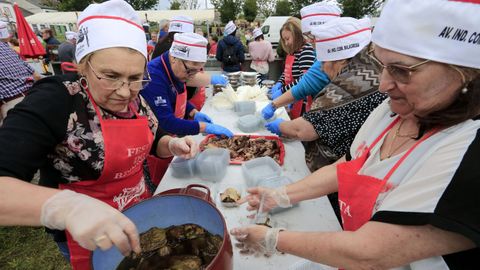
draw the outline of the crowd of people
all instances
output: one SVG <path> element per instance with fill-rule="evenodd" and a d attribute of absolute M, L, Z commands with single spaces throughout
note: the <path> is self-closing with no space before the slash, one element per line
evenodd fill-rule
<path fill-rule="evenodd" d="M 343 269 L 476 269 L 480 229 L 477 191 L 479 175 L 476 165 L 480 151 L 480 61 L 476 56 L 480 49 L 476 40 L 480 5 L 479 1 L 413 0 L 388 0 L 373 30 L 371 19 L 342 17 L 342 10 L 333 2 L 320 2 L 301 8 L 301 19 L 290 17 L 281 27 L 279 45 L 286 55 L 283 71 L 269 91 L 272 100 L 261 111 L 267 129 L 278 136 L 304 141 L 306 162 L 312 174 L 291 184 L 277 188 L 254 187 L 237 203 L 252 211 L 270 210 L 276 207 L 287 208 L 301 201 L 328 196 L 344 230 L 333 232 L 305 232 L 255 225 L 229 229 L 241 254 L 248 255 L 292 254 L 311 261 Z M 61 44 L 48 28 L 41 32 L 45 44 L 58 45 L 59 61 L 74 63 L 74 72 L 43 78 L 20 58 L 5 24 L 0 22 L 0 182 L 0 225 L 44 226 L 74 269 L 90 269 L 91 250 L 117 247 L 124 255 L 141 252 L 138 229 L 122 212 L 125 208 L 151 197 L 173 157 L 194 158 L 199 148 L 189 135 L 203 134 L 230 137 L 234 134 L 201 111 L 208 85 L 228 85 L 227 76 L 209 74 L 203 69 L 210 56 L 220 62 L 224 73 L 250 69 L 256 72 L 260 84 L 270 76 L 269 65 L 275 58 L 275 52 L 258 27 L 242 33 L 249 45 L 242 43 L 237 25 L 230 20 L 219 35 L 208 35 L 187 16 L 175 16 L 160 22 L 158 32 L 148 30 L 132 7 L 124 0 L 112 0 L 90 5 L 78 16 L 78 34 L 88 32 L 88 39 L 67 31 Z M 288 106 L 291 120 L 271 119 L 278 108 Z M 455 29 L 467 31 L 469 38 L 460 39 L 449 33 Z M 39 185 L 29 182 L 39 170 Z M 246 67 L 245 51 L 251 55 L 251 65 Z"/>

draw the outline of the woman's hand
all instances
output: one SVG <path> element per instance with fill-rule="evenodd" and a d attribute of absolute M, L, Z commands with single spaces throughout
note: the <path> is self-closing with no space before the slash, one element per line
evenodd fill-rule
<path fill-rule="evenodd" d="M 252 226 L 239 228 L 235 228 L 230 231 L 231 235 L 233 235 L 238 242 L 234 245 L 239 248 L 241 254 L 248 255 L 262 255 L 271 256 L 277 252 L 276 246 L 277 246 L 279 232 L 283 229 L 277 228 L 269 228 L 265 226 L 254 225 Z"/>
<path fill-rule="evenodd" d="M 171 138 L 169 142 L 168 143 L 168 148 L 173 155 L 181 157 L 185 159 L 190 159 L 196 156 L 198 149 L 197 143 L 191 138 L 191 137 L 188 136 L 181 138 Z"/>
<path fill-rule="evenodd" d="M 50 229 L 67 230 L 79 245 L 89 250 L 94 250 L 98 247 L 105 251 L 115 245 L 120 251 L 125 256 L 130 254 L 132 250 L 136 253 L 140 253 L 141 251 L 138 231 L 134 223 L 116 209 L 101 201 L 83 194 L 78 193 L 68 190 L 62 190 L 51 197 L 42 205 L 41 218 L 41 223 Z"/>
<path fill-rule="evenodd" d="M 250 194 L 237 201 L 238 205 L 248 202 L 247 210 L 252 211 L 258 210 L 262 196 L 264 196 L 263 201 L 264 199 L 262 210 L 263 212 L 267 212 L 277 207 L 287 208 L 292 206 L 289 198 L 286 192 L 286 188 L 287 187 L 283 186 L 276 189 L 270 189 L 262 187 L 258 187 L 250 188 L 246 191 Z"/>

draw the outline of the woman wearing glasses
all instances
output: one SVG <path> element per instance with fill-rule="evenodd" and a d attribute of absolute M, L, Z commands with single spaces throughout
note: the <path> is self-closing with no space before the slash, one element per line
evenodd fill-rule
<path fill-rule="evenodd" d="M 196 110 L 192 104 L 187 99 L 186 82 L 192 83 L 199 83 L 205 85 L 209 84 L 210 76 L 196 76 L 202 69 L 206 62 L 207 58 L 207 41 L 203 36 L 193 33 L 177 33 L 169 50 L 147 65 L 152 79 L 149 85 L 140 93 L 147 101 L 154 111 L 163 130 L 172 134 L 179 135 L 194 135 L 200 133 L 205 133 L 231 137 L 233 135 L 231 131 L 219 125 L 214 124 L 209 116 Z"/>
<path fill-rule="evenodd" d="M 373 32 L 372 39 L 376 46 L 372 54 L 382 68 L 379 90 L 389 96 L 368 118 L 357 135 L 348 154 L 333 165 L 324 167 L 302 180 L 278 190 L 252 189 L 247 199 L 251 208 L 257 208 L 259 194 L 266 194 L 265 203 L 267 209 L 275 206 L 288 207 L 291 203 L 322 196 L 338 190 L 344 232 L 296 232 L 257 226 L 232 230 L 239 240 L 244 252 L 257 251 L 271 254 L 277 251 L 289 253 L 314 261 L 345 269 L 477 269 L 480 243 L 479 200 L 478 191 L 480 187 L 478 164 L 480 149 L 480 61 L 478 57 L 480 48 L 475 42 L 478 37 L 478 15 L 480 8 L 478 1 L 437 1 L 390 0 L 386 4 Z M 459 32 L 466 33 L 464 39 L 458 37 Z"/>
<path fill-rule="evenodd" d="M 120 0 L 113 0 L 98 4 L 92 4 L 78 17 L 79 35 L 76 52 L 79 74 L 50 77 L 36 83 L 24 101 L 11 110 L 0 131 L 0 225 L 11 225 L 46 226 L 58 244 L 62 252 L 70 261 L 74 269 L 90 269 L 89 251 L 96 248 L 107 249 L 114 245 L 124 254 L 129 254 L 132 250 L 140 253 L 139 238 L 135 225 L 123 215 L 120 211 L 152 195 L 147 183 L 149 178 L 145 163 L 146 155 L 151 154 L 166 158 L 173 154 L 188 158 L 195 156 L 196 146 L 192 140 L 172 138 L 158 128 L 158 122 L 149 106 L 138 94 L 148 80 L 144 79 L 147 57 L 145 36 L 137 14 L 130 5 Z M 28 182 L 40 168 L 40 185 L 33 185 Z"/>

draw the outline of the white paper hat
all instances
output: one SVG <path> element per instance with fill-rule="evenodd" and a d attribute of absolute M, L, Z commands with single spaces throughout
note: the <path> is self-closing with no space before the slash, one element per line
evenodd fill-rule
<path fill-rule="evenodd" d="M 78 39 L 78 36 L 76 32 L 68 31 L 66 31 L 65 34 L 66 39 L 69 40 Z"/>
<path fill-rule="evenodd" d="M 237 28 L 233 21 L 229 21 L 225 27 L 224 32 L 224 36 L 227 36 L 234 32 L 236 29 Z"/>
<path fill-rule="evenodd" d="M 347 59 L 354 56 L 370 43 L 371 39 L 371 24 L 370 19 L 366 18 L 362 19 L 358 19 L 347 17 L 341 17 L 330 21 L 329 21 L 322 25 L 313 28 L 311 33 L 315 36 L 317 59 L 321 61 L 333 61 Z"/>
<path fill-rule="evenodd" d="M 318 2 L 320 3 L 315 3 L 305 7 L 300 10 L 302 31 L 304 33 L 311 31 L 311 27 L 321 25 L 332 19 L 339 18 L 342 12 L 340 8 L 336 5 L 332 3 Z"/>
<path fill-rule="evenodd" d="M 0 21 L 0 38 L 2 39 L 10 37 L 10 34 L 8 28 L 8 24 L 6 22 Z"/>
<path fill-rule="evenodd" d="M 261 29 L 259 28 L 255 28 L 253 31 L 253 38 L 255 39 L 260 36 L 264 34 L 263 33 Z"/>
<path fill-rule="evenodd" d="M 393 51 L 412 56 L 439 62 L 480 69 L 480 0 L 459 0 L 455 1 L 439 0 L 424 0 L 420 1 L 406 0 L 391 0 L 384 6 L 380 17 L 376 23 L 372 38 L 373 42 L 379 46 Z"/>
<path fill-rule="evenodd" d="M 183 32 L 193 33 L 194 31 L 194 22 L 192 17 L 180 15 L 180 16 L 173 16 L 169 24 L 169 32 L 174 32 L 185 33 Z"/>
<path fill-rule="evenodd" d="M 206 62 L 207 58 L 207 45 L 208 41 L 201 35 L 194 33 L 178 33 L 174 35 L 174 40 L 170 49 L 169 53 L 174 57 L 189 61 L 200 62 Z"/>
<path fill-rule="evenodd" d="M 122 0 L 111 0 L 98 4 L 91 4 L 79 15 L 77 24 L 79 29 L 75 55 L 78 63 L 89 53 L 102 49 L 117 47 L 124 47 L 134 49 L 141 53 L 147 58 L 147 46 L 145 33 L 141 25 L 141 21 L 135 10 L 129 4 Z"/>

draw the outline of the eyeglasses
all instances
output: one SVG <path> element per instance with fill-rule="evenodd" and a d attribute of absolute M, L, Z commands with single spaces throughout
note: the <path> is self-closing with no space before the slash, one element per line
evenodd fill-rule
<path fill-rule="evenodd" d="M 184 67 L 187 74 L 188 75 L 193 75 L 201 71 L 201 69 L 194 69 L 190 68 L 186 65 L 184 60 L 181 60 L 181 63 L 182 61 Z"/>
<path fill-rule="evenodd" d="M 431 60 L 425 60 L 419 63 L 410 66 L 406 66 L 397 64 L 391 64 L 385 65 L 374 55 L 373 50 L 368 51 L 368 55 L 373 61 L 375 65 L 379 68 L 381 73 L 385 68 L 394 80 L 404 84 L 408 84 L 410 82 L 412 74 L 418 70 L 418 67 L 427 63 L 431 62 Z"/>
<path fill-rule="evenodd" d="M 130 81 L 126 82 L 118 79 L 104 77 L 99 75 L 94 69 L 91 64 L 90 61 L 87 61 L 88 64 L 95 76 L 99 81 L 101 87 L 110 90 L 117 90 L 121 88 L 126 84 L 130 91 L 134 91 L 137 92 L 141 90 L 146 87 L 151 80 L 148 70 L 146 71 L 147 79 L 145 80 Z"/>

